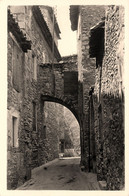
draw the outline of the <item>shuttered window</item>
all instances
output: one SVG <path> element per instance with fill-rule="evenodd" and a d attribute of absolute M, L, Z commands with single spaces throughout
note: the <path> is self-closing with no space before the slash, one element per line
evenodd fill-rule
<path fill-rule="evenodd" d="M 65 95 L 74 95 L 74 96 L 78 94 L 78 73 L 74 71 L 70 71 L 72 72 L 64 72 L 64 91 Z"/>
<path fill-rule="evenodd" d="M 23 56 L 22 52 L 19 48 L 15 43 L 14 41 L 13 48 L 13 79 L 12 83 L 13 81 L 13 86 L 16 91 L 19 92 L 21 91 L 21 82 L 22 70 L 22 66 Z"/>
<path fill-rule="evenodd" d="M 33 108 L 33 131 L 37 131 L 37 107 L 35 102 L 32 102 Z"/>

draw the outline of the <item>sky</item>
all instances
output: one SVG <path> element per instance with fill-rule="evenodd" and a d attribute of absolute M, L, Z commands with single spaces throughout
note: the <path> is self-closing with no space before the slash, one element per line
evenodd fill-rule
<path fill-rule="evenodd" d="M 61 40 L 58 41 L 58 48 L 61 55 L 62 56 L 66 56 L 74 54 L 77 54 L 77 44 L 76 35 L 76 31 L 72 31 L 71 28 L 70 16 L 69 11 L 69 6 L 67 5 L 58 5 L 57 8 L 57 12 L 56 14 L 59 27 L 61 32 L 60 37 L 61 35 Z"/>

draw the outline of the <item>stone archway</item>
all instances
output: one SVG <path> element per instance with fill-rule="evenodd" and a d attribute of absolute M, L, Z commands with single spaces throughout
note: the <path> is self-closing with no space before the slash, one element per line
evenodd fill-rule
<path fill-rule="evenodd" d="M 45 102 L 49 102 L 58 103 L 60 105 L 64 106 L 69 109 L 77 121 L 80 128 L 79 118 L 76 109 L 75 109 L 73 104 L 71 100 L 70 100 L 66 97 L 60 97 L 60 98 L 55 96 L 45 95 L 42 94 L 40 97 L 40 104 L 38 109 L 37 118 L 37 131 L 38 129 L 37 136 L 37 143 L 35 146 L 33 145 L 34 153 L 32 149 L 32 158 L 33 156 L 37 159 L 36 164 L 38 164 L 38 166 L 44 164 L 47 159 L 47 153 L 48 155 L 47 147 L 50 146 L 50 141 L 48 141 L 48 145 L 46 141 L 50 139 L 44 136 L 46 135 L 45 133 L 46 125 L 44 121 L 44 104 Z M 51 144 L 51 148 L 57 148 L 57 147 L 54 143 L 53 146 Z M 53 135 L 53 139 L 55 136 L 55 144 L 56 142 L 56 135 Z M 55 158 L 57 158 L 57 153 L 55 153 L 55 157 L 53 156 Z M 32 167 L 36 167 L 36 165 L 35 165 Z M 55 134 L 54 132 L 51 134 Z M 53 127 L 52 127 L 53 129 L 55 128 Z M 48 162 L 50 160 L 49 158 Z M 33 143 L 34 145 L 34 142 L 32 142 Z M 36 146 L 36 148 L 34 147 Z M 48 134 L 48 131 L 47 132 Z M 80 136 L 79 137 L 80 139 Z"/>
<path fill-rule="evenodd" d="M 76 108 L 75 110 L 75 106 L 73 102 L 68 97 L 64 96 L 57 97 L 55 96 L 45 95 L 41 95 L 41 101 L 45 101 L 58 103 L 64 106 L 70 110 L 73 114 L 77 120 L 80 125 L 80 122 L 78 114 Z"/>

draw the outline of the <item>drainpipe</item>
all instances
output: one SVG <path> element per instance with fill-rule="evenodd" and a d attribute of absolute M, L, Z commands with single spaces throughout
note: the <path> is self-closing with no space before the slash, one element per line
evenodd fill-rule
<path fill-rule="evenodd" d="M 89 127 L 89 158 L 88 162 L 89 168 L 89 173 L 90 171 L 90 130 L 91 132 L 90 128 L 92 127 L 90 125 L 91 121 L 90 123 L 91 118 L 90 120 L 91 116 L 91 112 L 90 103 L 90 99 L 91 93 L 90 95 L 91 91 L 89 91 L 89 116 L 88 114 L 89 118 L 88 120 L 89 122 L 88 121 Z"/>
<path fill-rule="evenodd" d="M 91 143 L 90 139 L 91 141 L 90 135 L 91 137 L 90 131 L 91 133 L 91 100 L 92 94 L 94 91 L 94 87 L 91 87 L 89 93 L 89 173 L 91 171 L 90 168 L 90 162 L 91 164 L 90 158 L 90 154 L 91 148 L 90 147 Z"/>
<path fill-rule="evenodd" d="M 53 37 L 52 42 L 52 67 L 53 69 L 54 59 L 54 6 L 53 9 L 53 26 L 52 39 Z"/>

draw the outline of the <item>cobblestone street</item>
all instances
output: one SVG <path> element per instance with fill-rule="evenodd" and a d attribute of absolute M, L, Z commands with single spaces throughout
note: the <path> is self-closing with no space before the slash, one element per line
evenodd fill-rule
<path fill-rule="evenodd" d="M 100 190 L 99 187 L 98 182 L 97 184 L 96 174 L 82 172 L 79 166 L 80 160 L 80 158 L 65 158 L 61 159 L 57 159 L 39 167 L 33 170 L 32 171 L 32 179 L 27 182 L 17 189 L 18 190 Z"/>

